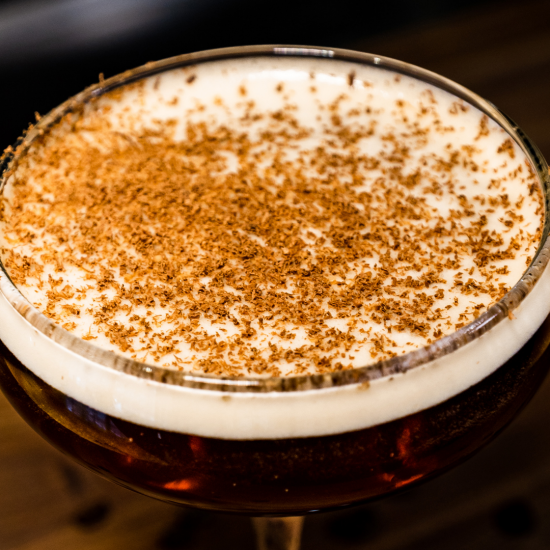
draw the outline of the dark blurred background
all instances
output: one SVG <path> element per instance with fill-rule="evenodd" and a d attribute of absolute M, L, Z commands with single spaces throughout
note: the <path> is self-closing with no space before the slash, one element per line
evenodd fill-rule
<path fill-rule="evenodd" d="M 0 127 L 0 148 L 11 144 L 34 117 L 34 111 L 44 113 L 97 80 L 100 72 L 110 76 L 149 61 L 193 51 L 228 46 L 268 43 L 306 44 L 361 49 L 419 64 L 458 81 L 491 100 L 525 127 L 526 132 L 550 154 L 550 142 L 545 131 L 549 108 L 546 101 L 550 79 L 550 40 L 548 31 L 550 22 L 550 2 L 546 0 L 505 1 L 475 0 L 387 0 L 374 2 L 367 0 L 279 0 L 275 2 L 259 2 L 255 0 L 0 0 L 0 96 L 4 107 Z"/>
<path fill-rule="evenodd" d="M 13 143 L 37 112 L 44 113 L 98 79 L 99 72 L 109 76 L 153 60 L 202 49 L 249 44 L 272 43 L 307 44 L 358 49 L 401 59 L 431 69 L 463 84 L 493 102 L 515 120 L 550 159 L 550 0 L 499 1 L 485 0 L 387 0 L 375 2 L 352 0 L 279 0 L 275 2 L 241 0 L 0 0 L 0 150 Z M 349 510 L 311 516 L 306 522 L 303 549 L 441 550 L 550 549 L 550 379 L 531 404 L 503 434 L 467 463 L 431 482 L 400 495 Z M 116 487 L 73 464 L 34 435 L 0 395 L 0 550 L 113 550 L 123 548 L 139 550 L 254 548 L 253 534 L 247 519 L 178 509 Z"/>

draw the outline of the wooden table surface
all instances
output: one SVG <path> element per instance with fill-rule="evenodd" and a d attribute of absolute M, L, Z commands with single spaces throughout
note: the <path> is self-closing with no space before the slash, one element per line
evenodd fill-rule
<path fill-rule="evenodd" d="M 546 382 L 530 405 L 500 437 L 462 466 L 410 492 L 346 511 L 308 517 L 303 536 L 303 549 L 326 550 L 340 548 L 382 550 L 405 549 L 545 549 L 550 547 L 550 440 L 548 427 L 550 416 L 550 380 Z M 178 509 L 117 487 L 78 466 L 43 442 L 14 412 L 4 398 L 0 396 L 0 550 L 56 550 L 183 549 L 254 548 L 253 532 L 247 518 Z M 431 69 L 461 83 L 489 99 L 514 119 L 550 159 L 550 1 L 530 0 L 519 2 L 501 2 L 383 36 L 367 38 L 348 47 L 398 58 Z"/>

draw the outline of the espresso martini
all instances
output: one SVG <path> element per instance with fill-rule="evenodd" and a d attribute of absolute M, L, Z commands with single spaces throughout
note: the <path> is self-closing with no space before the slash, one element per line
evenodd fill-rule
<path fill-rule="evenodd" d="M 0 336 L 6 347 L 6 389 L 21 410 L 29 398 L 41 412 L 23 412 L 36 424 L 46 414 L 41 430 L 53 442 L 96 470 L 138 489 L 171 500 L 222 509 L 283 513 L 355 502 L 406 485 L 464 457 L 507 422 L 543 375 L 529 369 L 545 349 L 550 275 L 540 254 L 545 220 L 544 193 L 536 166 L 516 135 L 466 98 L 399 71 L 353 61 L 292 56 L 208 60 L 162 71 L 75 102 L 18 151 L 3 186 L 0 243 L 3 263 Z M 509 291 L 521 282 L 520 299 Z"/>

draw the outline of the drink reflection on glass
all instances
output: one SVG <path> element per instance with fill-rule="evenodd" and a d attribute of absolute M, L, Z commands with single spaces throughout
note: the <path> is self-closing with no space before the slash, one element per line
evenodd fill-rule
<path fill-rule="evenodd" d="M 444 470 L 471 454 L 501 429 L 533 394 L 546 372 L 550 278 L 548 269 L 547 166 L 537 150 L 505 116 L 473 93 L 432 73 L 389 59 L 347 51 L 269 46 L 218 50 L 152 63 L 93 86 L 44 117 L 7 158 L 2 194 L 2 256 L 1 291 L 2 389 L 22 416 L 50 442 L 86 466 L 123 485 L 168 502 L 255 515 L 260 547 L 298 548 L 300 515 L 357 503 L 396 491 Z"/>

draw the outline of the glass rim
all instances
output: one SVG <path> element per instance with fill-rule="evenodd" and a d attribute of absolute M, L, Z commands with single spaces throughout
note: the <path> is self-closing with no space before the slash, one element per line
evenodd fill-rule
<path fill-rule="evenodd" d="M 355 368 L 327 373 L 280 377 L 240 376 L 223 376 L 189 372 L 143 363 L 104 349 L 69 332 L 53 322 L 32 305 L 19 291 L 0 260 L 1 275 L 8 288 L 8 292 L 1 290 L 12 307 L 33 327 L 58 345 L 98 364 L 129 375 L 166 384 L 198 389 L 231 392 L 280 392 L 313 390 L 362 383 L 406 372 L 449 354 L 473 341 L 510 316 L 532 289 L 541 276 L 550 258 L 550 180 L 547 163 L 538 149 L 514 122 L 491 103 L 464 87 L 442 76 L 414 65 L 383 56 L 343 49 L 285 45 L 261 45 L 216 49 L 181 55 L 146 64 L 94 84 L 66 101 L 43 117 L 18 140 L 13 150 L 5 153 L 0 163 L 0 193 L 20 159 L 36 139 L 70 112 L 77 111 L 84 104 L 114 89 L 157 74 L 186 66 L 245 57 L 278 57 L 323 58 L 372 66 L 406 75 L 453 94 L 481 111 L 502 127 L 522 150 L 532 165 L 542 189 L 545 210 L 543 231 L 539 246 L 531 263 L 520 279 L 504 297 L 473 321 L 454 332 L 426 346 L 386 360 Z"/>

